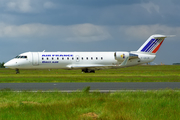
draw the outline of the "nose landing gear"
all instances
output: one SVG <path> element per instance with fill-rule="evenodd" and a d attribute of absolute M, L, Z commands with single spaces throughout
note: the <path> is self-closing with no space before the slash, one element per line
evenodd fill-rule
<path fill-rule="evenodd" d="M 20 73 L 18 68 L 17 70 L 16 68 L 16 74 L 19 74 Z"/>

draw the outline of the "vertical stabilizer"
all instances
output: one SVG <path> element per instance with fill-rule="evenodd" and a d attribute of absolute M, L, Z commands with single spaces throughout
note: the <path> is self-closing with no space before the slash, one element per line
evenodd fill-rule
<path fill-rule="evenodd" d="M 167 36 L 163 35 L 160 35 L 156 34 L 158 35 L 153 35 L 149 37 L 145 43 L 137 50 L 137 52 L 152 53 L 156 54 L 156 53 L 159 49 L 164 40 Z"/>

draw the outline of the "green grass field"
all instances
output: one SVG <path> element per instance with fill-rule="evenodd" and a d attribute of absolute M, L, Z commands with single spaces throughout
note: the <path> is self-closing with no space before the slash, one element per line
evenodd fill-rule
<path fill-rule="evenodd" d="M 25 91 L 17 92 L 9 90 L 0 90 L 0 120 L 67 120 L 176 120 L 180 119 L 180 89 L 173 90 L 169 89 L 161 90 L 137 91 L 127 91 L 112 93 L 102 93 L 98 92 L 89 93 L 86 87 L 82 92 L 68 93 L 61 93 L 60 91 L 48 92 L 40 92 L 42 91 L 35 92 Z M 96 71 L 96 73 L 83 73 L 79 70 L 50 70 L 52 71 L 44 70 L 21 70 L 19 74 L 15 74 L 15 71 L 10 69 L 0 69 L 0 83 L 7 83 L 14 82 L 12 83 L 25 82 L 180 82 L 180 66 L 170 66 L 138 66 L 126 68 L 118 69 L 113 69 Z"/>
<path fill-rule="evenodd" d="M 140 65 L 142 66 L 137 66 L 118 69 L 114 69 L 102 70 L 96 71 L 96 73 L 82 73 L 81 70 L 69 70 L 55 69 L 48 71 L 50 70 L 20 70 L 20 74 L 15 74 L 15 70 L 9 69 L 0 69 L 0 83 L 7 83 L 14 82 L 12 83 L 19 82 L 180 82 L 180 66 L 168 65 L 161 66 L 153 65 L 155 66 Z"/>
<path fill-rule="evenodd" d="M 139 91 L 108 93 L 101 93 L 97 92 L 91 93 L 86 92 L 68 93 L 61 93 L 57 91 L 55 92 L 30 92 L 26 91 L 22 92 L 4 91 L 0 91 L 0 119 L 3 120 L 9 119 L 7 120 L 179 120 L 180 118 L 180 90 L 171 90 L 165 89 L 167 90 L 149 91 Z"/>

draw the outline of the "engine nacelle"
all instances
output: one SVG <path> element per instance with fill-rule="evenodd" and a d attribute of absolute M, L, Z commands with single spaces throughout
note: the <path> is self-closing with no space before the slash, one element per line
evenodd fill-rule
<path fill-rule="evenodd" d="M 115 52 L 114 55 L 115 59 L 119 61 L 124 61 L 125 59 L 125 58 L 129 57 L 129 52 Z"/>

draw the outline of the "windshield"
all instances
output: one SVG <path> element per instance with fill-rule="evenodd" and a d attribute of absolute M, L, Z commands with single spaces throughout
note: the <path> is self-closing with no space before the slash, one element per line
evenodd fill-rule
<path fill-rule="evenodd" d="M 23 58 L 27 59 L 27 56 L 17 56 L 14 58 L 22 58 L 23 60 Z"/>

